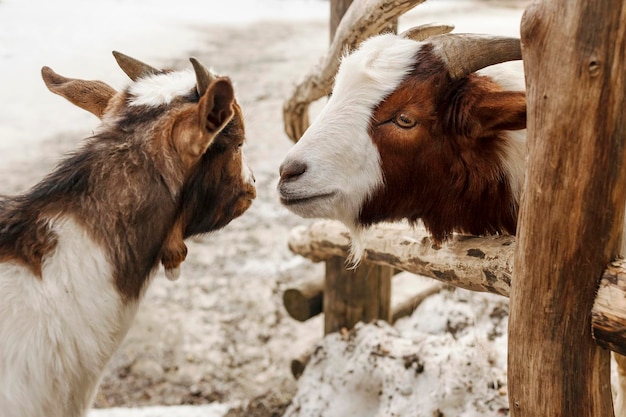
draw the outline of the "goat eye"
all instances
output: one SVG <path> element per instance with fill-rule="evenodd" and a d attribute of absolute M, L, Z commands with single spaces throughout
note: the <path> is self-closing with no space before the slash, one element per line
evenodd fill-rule
<path fill-rule="evenodd" d="M 395 116 L 394 123 L 398 126 L 406 129 L 414 127 L 417 123 L 417 120 L 412 116 L 405 113 L 401 113 Z"/>

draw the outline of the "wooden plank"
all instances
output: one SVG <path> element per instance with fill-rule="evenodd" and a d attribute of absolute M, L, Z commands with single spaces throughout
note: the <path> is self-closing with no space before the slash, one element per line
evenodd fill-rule
<path fill-rule="evenodd" d="M 423 227 L 418 226 L 411 228 L 402 222 L 373 226 L 364 240 L 363 261 L 391 267 L 438 280 L 451 285 L 475 291 L 488 292 L 508 296 L 511 286 L 515 236 L 494 236 L 482 237 L 455 235 L 452 240 L 442 246 L 434 246 L 428 233 Z M 308 226 L 300 226 L 291 230 L 288 243 L 292 251 L 316 262 L 323 261 L 335 256 L 348 257 L 350 248 L 350 232 L 338 221 L 321 220 L 312 223 Z"/>
<path fill-rule="evenodd" d="M 595 345 L 591 333 L 591 311 L 598 282 L 606 265 L 614 258 L 618 251 L 626 196 L 626 115 L 624 108 L 626 86 L 626 3 L 621 1 L 553 0 L 532 3 L 522 18 L 521 31 L 528 100 L 528 166 L 520 211 L 515 262 L 515 274 L 510 297 L 508 383 L 512 417 L 563 416 L 613 416 L 610 385 L 609 352 Z"/>
<path fill-rule="evenodd" d="M 626 356 L 626 261 L 621 259 L 611 263 L 605 271 L 602 278 L 594 303 L 592 311 L 592 327 L 593 337 L 599 345 Z"/>

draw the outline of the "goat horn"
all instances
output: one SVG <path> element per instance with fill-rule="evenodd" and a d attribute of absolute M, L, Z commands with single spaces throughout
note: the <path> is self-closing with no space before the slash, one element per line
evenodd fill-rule
<path fill-rule="evenodd" d="M 142 62 L 136 59 L 116 51 L 112 51 L 113 54 L 118 64 L 123 71 L 128 75 L 131 80 L 135 81 L 143 76 L 155 74 L 162 72 L 160 70 Z"/>
<path fill-rule="evenodd" d="M 203 65 L 195 58 L 191 56 L 190 61 L 194 69 L 196 77 L 196 88 L 199 96 L 203 96 L 207 89 L 210 84 L 215 78 L 207 68 Z"/>
<path fill-rule="evenodd" d="M 335 35 L 327 52 L 319 64 L 313 67 L 301 82 L 297 84 L 290 98 L 285 101 L 283 108 L 283 119 L 285 133 L 296 143 L 309 125 L 309 117 L 308 110 L 312 102 L 329 94 L 332 90 L 333 82 L 343 55 L 348 50 L 354 49 L 365 39 L 375 34 L 388 30 L 388 25 L 404 13 L 427 0 L 361 0 L 353 1 L 338 25 Z"/>
<path fill-rule="evenodd" d="M 520 39 L 516 38 L 502 37 L 490 35 L 468 34 L 445 34 L 433 37 L 429 39 L 435 50 L 447 65 L 449 73 L 452 79 L 458 79 L 488 66 L 504 62 L 522 59 Z"/>
<path fill-rule="evenodd" d="M 418 26 L 411 28 L 401 33 L 400 36 L 417 41 L 422 41 L 426 39 L 436 35 L 440 35 L 448 33 L 454 30 L 454 26 L 450 25 L 446 25 L 434 24 L 431 23 Z"/>

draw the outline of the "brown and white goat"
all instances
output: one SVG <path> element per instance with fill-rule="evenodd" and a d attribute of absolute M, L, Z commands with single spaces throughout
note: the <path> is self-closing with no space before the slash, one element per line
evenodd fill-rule
<path fill-rule="evenodd" d="M 406 219 L 413 223 L 421 219 L 436 241 L 443 241 L 455 231 L 473 234 L 514 233 L 525 158 L 526 103 L 523 70 L 516 71 L 493 67 L 476 74 L 480 69 L 502 62 L 521 59 L 520 40 L 479 35 L 439 35 L 419 41 L 421 35 L 417 29 L 404 35 L 385 34 L 369 38 L 353 53 L 343 58 L 336 77 L 332 95 L 317 118 L 287 154 L 280 168 L 279 192 L 282 204 L 295 213 L 304 217 L 320 217 L 340 220 L 350 228 L 357 247 L 359 232 L 363 227 L 379 222 Z M 355 257 L 359 258 L 359 248 L 353 248 Z"/>
<path fill-rule="evenodd" d="M 413 223 L 421 219 L 436 241 L 445 241 L 454 231 L 478 235 L 500 233 L 515 234 L 519 202 L 525 168 L 526 148 L 526 105 L 523 66 L 508 61 L 521 59 L 520 40 L 482 35 L 447 34 L 423 38 L 431 30 L 428 26 L 397 35 L 389 34 L 372 37 L 341 62 L 331 97 L 317 118 L 286 156 L 280 168 L 279 192 L 282 204 L 298 215 L 341 220 L 353 233 L 352 255 L 355 262 L 360 258 L 359 233 L 364 227 L 379 222 L 406 219 Z M 616 355 L 618 375 L 616 416 L 626 417 L 626 358 Z"/>
<path fill-rule="evenodd" d="M 55 170 L 29 191 L 19 196 L 0 200 L 0 409 L 2 417 L 82 417 L 90 405 L 105 366 L 127 332 L 144 292 L 161 262 L 172 275 L 187 254 L 183 238 L 223 227 L 248 209 L 256 195 L 252 173 L 246 163 L 241 148 L 244 141 L 244 122 L 229 78 L 215 76 L 192 57 L 193 71 L 161 71 L 116 52 L 119 64 L 134 82 L 120 93 L 103 82 L 64 78 L 45 66 L 41 73 L 49 89 L 100 118 L 102 124 L 81 148 L 59 164 Z"/>

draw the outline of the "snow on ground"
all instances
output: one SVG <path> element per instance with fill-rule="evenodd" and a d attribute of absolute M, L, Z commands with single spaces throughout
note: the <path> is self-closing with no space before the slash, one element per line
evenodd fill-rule
<path fill-rule="evenodd" d="M 508 415 L 508 403 L 506 393 L 506 343 L 508 307 L 506 298 L 458 290 L 453 292 L 444 291 L 425 300 L 410 318 L 402 319 L 393 327 L 384 322 L 358 326 L 349 333 L 328 335 L 317 349 L 299 383 L 299 390 L 284 417 L 339 417 L 448 416 L 463 417 Z"/>
<path fill-rule="evenodd" d="M 288 317 L 282 306 L 282 292 L 296 281 L 323 273 L 322 267 L 290 253 L 285 242 L 290 228 L 307 222 L 281 208 L 275 189 L 278 166 L 291 144 L 282 131 L 282 105 L 295 83 L 323 54 L 328 41 L 328 2 L 321 0 L 234 0 L 221 2 L 198 0 L 102 0 L 95 2 L 72 0 L 0 0 L 0 171 L 0 194 L 21 192 L 43 176 L 65 152 L 73 148 L 95 128 L 98 120 L 47 91 L 38 73 L 44 64 L 65 76 L 103 80 L 120 89 L 127 81 L 110 53 L 116 49 L 155 66 L 188 67 L 191 54 L 234 80 L 237 96 L 244 110 L 248 135 L 245 151 L 257 179 L 258 197 L 249 211 L 220 232 L 188 241 L 189 253 L 180 281 L 172 283 L 159 273 L 148 292 L 132 329 L 105 373 L 91 417 L 230 416 L 275 416 L 293 400 L 285 412 L 288 417 L 337 416 L 506 416 L 506 300 L 496 296 L 447 291 L 431 297 L 409 318 L 402 319 L 394 327 L 382 323 L 363 325 L 345 335 L 331 335 L 323 340 L 321 316 L 300 324 Z M 400 30 L 414 24 L 436 22 L 456 24 L 457 32 L 478 32 L 517 35 L 522 9 L 520 1 L 456 0 L 431 0 L 400 19 Z M 289 362 L 318 342 L 317 348 L 303 376 L 297 382 L 290 376 Z M 201 408 L 153 408 L 161 405 L 204 404 Z M 112 407 L 135 407 L 131 411 Z"/>

